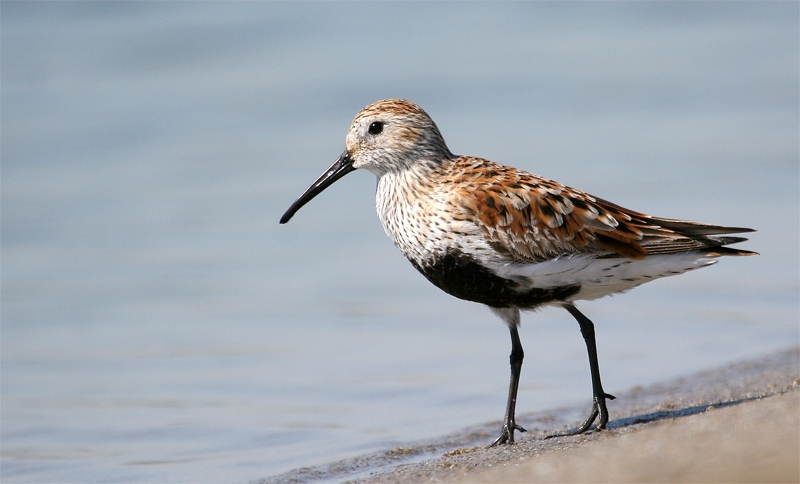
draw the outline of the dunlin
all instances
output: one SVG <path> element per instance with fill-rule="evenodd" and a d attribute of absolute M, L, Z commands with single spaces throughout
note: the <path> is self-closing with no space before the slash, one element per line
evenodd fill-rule
<path fill-rule="evenodd" d="M 476 157 L 454 155 L 446 145 L 440 131 L 428 114 L 412 102 L 391 98 L 371 104 L 357 114 L 346 137 L 346 150 L 289 208 L 279 222 L 286 223 L 305 204 L 344 175 L 357 169 L 365 169 L 377 175 L 376 210 L 387 234 L 418 271 L 437 287 L 458 298 L 485 304 L 507 324 L 512 340 L 510 385 L 501 435 L 491 445 L 514 443 L 514 430 L 525 431 L 515 420 L 516 397 L 524 353 L 518 333 L 520 310 L 532 310 L 549 304 L 565 308 L 578 322 L 588 350 L 593 391 L 593 408 L 587 419 L 567 436 L 587 431 L 597 419 L 597 429 L 604 429 L 609 419 L 606 400 L 615 398 L 603 390 L 599 372 L 593 323 L 576 308 L 575 300 L 591 300 L 630 289 L 655 279 L 679 274 L 716 263 L 715 257 L 752 255 L 756 253 L 726 246 L 747 239 L 720 235 L 749 232 L 753 229 L 712 225 L 682 220 L 658 218 L 631 210 L 539 176 Z"/>

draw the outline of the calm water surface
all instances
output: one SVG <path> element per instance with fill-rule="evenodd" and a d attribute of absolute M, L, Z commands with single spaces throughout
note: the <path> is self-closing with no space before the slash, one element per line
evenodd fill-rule
<path fill-rule="evenodd" d="M 481 306 L 447 297 L 418 275 L 386 238 L 373 210 L 374 176 L 358 172 L 340 181 L 282 227 L 277 220 L 299 193 L 342 151 L 350 119 L 366 104 L 387 97 L 409 97 L 433 115 L 453 152 L 483 156 L 541 174 L 649 214 L 758 228 L 744 247 L 761 252 L 758 258 L 728 258 L 715 267 L 580 306 L 596 323 L 604 384 L 610 393 L 798 344 L 798 3 L 535 3 L 529 4 L 201 3 L 2 3 L 2 419 L 0 477 L 5 482 L 241 482 L 440 435 L 503 416 L 510 345 L 504 325 Z M 590 401 L 589 371 L 578 327 L 565 311 L 547 310 L 523 316 L 522 335 L 526 356 L 518 405 L 520 412 Z"/>

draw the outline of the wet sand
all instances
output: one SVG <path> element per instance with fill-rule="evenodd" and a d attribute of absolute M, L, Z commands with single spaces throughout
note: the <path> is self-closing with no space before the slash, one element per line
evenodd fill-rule
<path fill-rule="evenodd" d="M 337 462 L 321 467 L 300 469 L 257 482 L 334 482 L 385 483 L 430 482 L 800 482 L 800 348 L 792 349 L 643 388 L 617 393 L 617 400 L 609 403 L 611 418 L 608 430 L 571 437 L 543 438 L 576 425 L 588 411 L 588 405 L 519 415 L 518 421 L 528 428 L 515 445 L 485 449 L 501 424 L 496 422 L 468 429 L 461 433 L 388 451 Z"/>

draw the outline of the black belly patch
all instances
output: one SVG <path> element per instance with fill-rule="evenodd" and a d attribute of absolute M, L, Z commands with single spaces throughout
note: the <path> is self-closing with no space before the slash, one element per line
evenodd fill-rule
<path fill-rule="evenodd" d="M 551 288 L 542 288 L 524 289 L 515 281 L 498 276 L 476 261 L 473 257 L 456 250 L 450 250 L 444 255 L 431 260 L 423 265 L 418 265 L 412 261 L 412 265 L 432 283 L 452 296 L 498 308 L 514 307 L 522 309 L 532 309 L 547 303 L 564 300 L 578 293 L 580 289 L 580 284 L 567 285 Z"/>

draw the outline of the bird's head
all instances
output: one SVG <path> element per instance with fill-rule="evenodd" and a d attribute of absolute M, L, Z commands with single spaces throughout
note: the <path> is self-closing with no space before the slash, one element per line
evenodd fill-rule
<path fill-rule="evenodd" d="M 402 171 L 421 163 L 435 164 L 446 158 L 452 157 L 437 126 L 426 112 L 412 102 L 400 99 L 388 99 L 371 104 L 360 111 L 353 121 L 346 137 L 346 149 L 336 161 L 319 177 L 306 190 L 290 207 L 281 219 L 280 223 L 287 223 L 300 208 L 333 183 L 355 169 L 365 169 L 380 177 L 388 173 Z"/>

